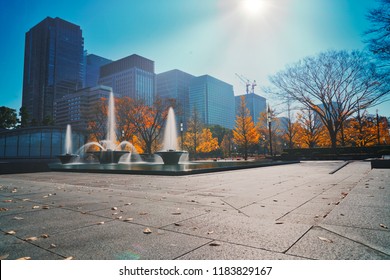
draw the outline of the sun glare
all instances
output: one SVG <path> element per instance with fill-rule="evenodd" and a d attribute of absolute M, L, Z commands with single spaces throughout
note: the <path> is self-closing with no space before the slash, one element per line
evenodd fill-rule
<path fill-rule="evenodd" d="M 262 0 L 242 0 L 242 7 L 245 13 L 249 15 L 257 15 L 261 13 L 264 10 L 265 6 L 264 1 Z"/>

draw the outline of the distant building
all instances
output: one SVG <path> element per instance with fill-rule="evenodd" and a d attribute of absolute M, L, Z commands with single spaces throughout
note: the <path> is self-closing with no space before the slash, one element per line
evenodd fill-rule
<path fill-rule="evenodd" d="M 186 130 L 186 125 L 190 115 L 189 92 L 190 84 L 194 76 L 179 70 L 175 69 L 162 73 L 156 75 L 156 91 L 158 96 L 164 99 L 175 99 L 177 103 L 177 107 L 175 111 L 176 118 L 177 118 L 176 122 L 178 125 L 182 122 Z"/>
<path fill-rule="evenodd" d="M 100 67 L 112 62 L 112 60 L 93 54 L 88 54 L 86 57 L 86 68 L 85 83 L 84 87 L 88 88 L 89 87 L 94 87 L 98 85 L 98 82 L 100 74 Z"/>
<path fill-rule="evenodd" d="M 153 105 L 155 94 L 155 82 L 154 61 L 148 59 L 138 55 L 134 54 L 105 65 L 100 68 L 100 73 L 99 84 L 111 87 L 113 92 L 122 96 L 127 96 L 136 100 L 143 100 L 148 105 Z"/>
<path fill-rule="evenodd" d="M 248 94 L 237 96 L 235 96 L 236 111 L 236 115 L 238 114 L 238 110 L 240 106 L 241 101 L 241 97 L 244 96 L 246 104 L 246 106 L 250 112 L 251 117 L 255 124 L 257 124 L 261 113 L 266 111 L 266 98 L 263 97 L 254 93 L 248 93 Z"/>
<path fill-rule="evenodd" d="M 193 78 L 190 85 L 189 98 L 191 112 L 196 109 L 205 125 L 219 125 L 226 128 L 233 129 L 235 124 L 235 99 L 233 90 L 233 86 L 227 83 L 208 75 Z"/>
<path fill-rule="evenodd" d="M 56 18 L 47 17 L 27 32 L 25 38 L 24 70 L 23 81 L 23 91 L 22 104 L 27 110 L 30 117 L 30 121 L 40 124 L 46 119 L 54 119 L 54 104 L 56 100 L 61 98 L 66 94 L 70 93 L 82 87 L 84 79 L 84 40 L 82 36 L 82 31 L 79 26 L 56 17 Z"/>
<path fill-rule="evenodd" d="M 74 128 L 81 131 L 85 131 L 87 129 L 89 121 L 94 120 L 94 110 L 98 105 L 102 98 L 107 98 L 108 100 L 109 95 L 112 90 L 110 87 L 104 86 L 97 86 L 95 87 L 82 89 L 71 94 L 66 95 L 56 102 L 56 114 L 57 124 L 66 127 L 67 124 L 69 124 Z"/>

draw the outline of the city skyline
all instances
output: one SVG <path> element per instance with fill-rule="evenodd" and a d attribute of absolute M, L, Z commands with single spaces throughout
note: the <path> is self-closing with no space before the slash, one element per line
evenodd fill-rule
<path fill-rule="evenodd" d="M 369 9 L 376 6 L 375 1 L 363 0 L 312 0 L 257 0 L 258 7 L 251 5 L 249 11 L 244 4 L 246 0 L 186 1 L 172 0 L 164 1 L 148 0 L 140 2 L 119 0 L 113 5 L 103 1 L 58 1 L 54 3 L 44 0 L 33 2 L 18 0 L 1 4 L 1 23 L 7 27 L 0 31 L 6 43 L 1 46 L 3 69 L 7 69 L 0 78 L 4 91 L 0 98 L 0 106 L 10 107 L 18 111 L 21 105 L 23 80 L 24 35 L 28 30 L 48 16 L 61 18 L 80 26 L 83 32 L 85 48 L 89 54 L 95 54 L 113 60 L 117 60 L 132 54 L 137 54 L 155 61 L 156 74 L 175 69 L 179 69 L 192 75 L 197 76 L 208 74 L 233 85 L 235 95 L 245 94 L 245 85 L 237 78 L 236 73 L 256 81 L 261 86 L 267 85 L 269 76 L 285 68 L 285 66 L 305 57 L 330 49 L 361 49 L 365 47 L 362 34 L 370 26 L 365 17 Z M 390 116 L 390 103 L 379 105 L 379 114 Z M 271 106 L 277 106 L 277 101 L 271 96 L 267 96 L 257 87 L 254 91 L 270 100 Z"/>

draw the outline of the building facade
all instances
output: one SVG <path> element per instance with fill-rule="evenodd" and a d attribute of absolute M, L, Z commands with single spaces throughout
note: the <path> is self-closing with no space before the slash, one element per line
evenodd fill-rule
<path fill-rule="evenodd" d="M 235 124 L 235 99 L 233 90 L 233 86 L 227 83 L 208 75 L 205 75 L 192 79 L 189 92 L 190 111 L 197 110 L 202 121 L 206 125 L 219 125 L 229 129 L 233 129 Z"/>
<path fill-rule="evenodd" d="M 88 88 L 89 87 L 94 87 L 98 85 L 99 78 L 100 74 L 100 67 L 112 62 L 112 60 L 93 54 L 90 54 L 86 55 L 86 69 L 85 74 L 86 72 L 85 78 L 85 82 L 84 87 Z"/>
<path fill-rule="evenodd" d="M 70 94 L 64 96 L 56 102 L 56 113 L 57 125 L 60 125 L 64 127 L 69 124 L 74 128 L 80 131 L 87 131 L 88 123 L 95 118 L 94 114 L 96 109 L 103 98 L 108 99 L 112 88 L 105 86 L 97 86 L 90 88 L 85 88 Z"/>
<path fill-rule="evenodd" d="M 61 98 L 65 95 L 78 89 L 82 88 L 85 74 L 84 59 L 84 40 L 82 36 L 82 31 L 79 26 L 58 18 L 52 18 L 48 17 L 27 32 L 25 38 L 24 70 L 23 81 L 23 89 L 22 106 L 26 108 L 29 115 L 29 119 L 34 123 L 41 124 L 50 119 L 54 120 L 54 104 L 56 100 Z"/>
<path fill-rule="evenodd" d="M 251 117 L 255 124 L 257 124 L 261 113 L 266 111 L 266 98 L 263 97 L 254 93 L 250 93 L 243 95 L 235 96 L 236 112 L 236 116 L 239 109 L 241 101 L 241 97 L 244 96 L 245 100 L 246 106 L 249 109 Z"/>
<path fill-rule="evenodd" d="M 143 100 L 146 104 L 150 106 L 153 104 L 155 96 L 155 82 L 154 61 L 148 59 L 138 55 L 134 54 L 105 65 L 100 68 L 100 73 L 99 84 L 111 87 L 114 93 L 123 96 L 127 96 L 136 100 Z"/>
<path fill-rule="evenodd" d="M 186 125 L 190 115 L 189 92 L 191 80 L 196 77 L 195 76 L 179 70 L 175 69 L 162 73 L 156 75 L 156 91 L 158 96 L 164 99 L 175 99 L 177 106 L 175 111 L 176 119 L 177 124 L 183 123 L 184 130 L 186 129 Z"/>

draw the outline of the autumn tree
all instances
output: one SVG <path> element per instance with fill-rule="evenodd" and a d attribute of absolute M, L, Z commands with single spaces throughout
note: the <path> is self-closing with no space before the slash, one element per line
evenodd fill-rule
<path fill-rule="evenodd" d="M 230 157 L 231 155 L 233 143 L 232 138 L 232 132 L 228 132 L 230 133 L 225 134 L 220 144 L 220 147 L 223 157 Z"/>
<path fill-rule="evenodd" d="M 101 98 L 91 109 L 91 114 L 92 118 L 88 121 L 87 127 L 88 137 L 88 142 L 95 141 L 95 142 L 99 142 L 105 139 L 107 134 L 107 115 L 108 109 L 107 98 Z"/>
<path fill-rule="evenodd" d="M 204 125 L 201 120 L 198 112 L 195 107 L 195 109 L 191 112 L 191 115 L 187 125 L 187 130 L 184 136 L 184 142 L 183 140 L 184 148 L 195 158 L 196 158 L 201 137 L 201 135 Z"/>
<path fill-rule="evenodd" d="M 317 114 L 328 131 L 332 147 L 336 148 L 338 135 L 344 122 L 357 111 L 359 103 L 361 108 L 368 108 L 382 102 L 386 97 L 390 89 L 377 73 L 375 65 L 371 63 L 369 57 L 365 53 L 358 51 L 329 51 L 319 54 L 318 56 L 305 58 L 271 77 L 270 80 L 274 87 L 268 90 L 269 93 L 273 93 L 282 98 L 289 98 L 293 101 L 301 103 L 306 109 L 310 109 Z"/>
<path fill-rule="evenodd" d="M 197 148 L 197 151 L 203 153 L 209 153 L 218 149 L 219 147 L 218 143 L 218 139 L 217 137 L 213 137 L 213 135 L 209 128 L 203 128 L 201 133 L 200 135 L 199 144 Z"/>
<path fill-rule="evenodd" d="M 295 142 L 300 146 L 298 147 L 307 148 L 311 148 L 318 147 L 323 139 L 324 135 L 324 127 L 318 115 L 312 110 L 308 109 L 309 110 L 303 110 L 297 113 L 297 121 L 295 124 L 297 129 L 297 133 L 295 138 Z"/>
<path fill-rule="evenodd" d="M 233 130 L 233 140 L 236 145 L 243 150 L 244 155 L 244 159 L 247 160 L 248 156 L 248 152 L 251 147 L 258 144 L 260 136 L 259 132 L 256 128 L 251 116 L 249 109 L 246 107 L 245 96 L 241 96 L 240 104 L 237 116 L 236 117 L 236 124 Z"/>

